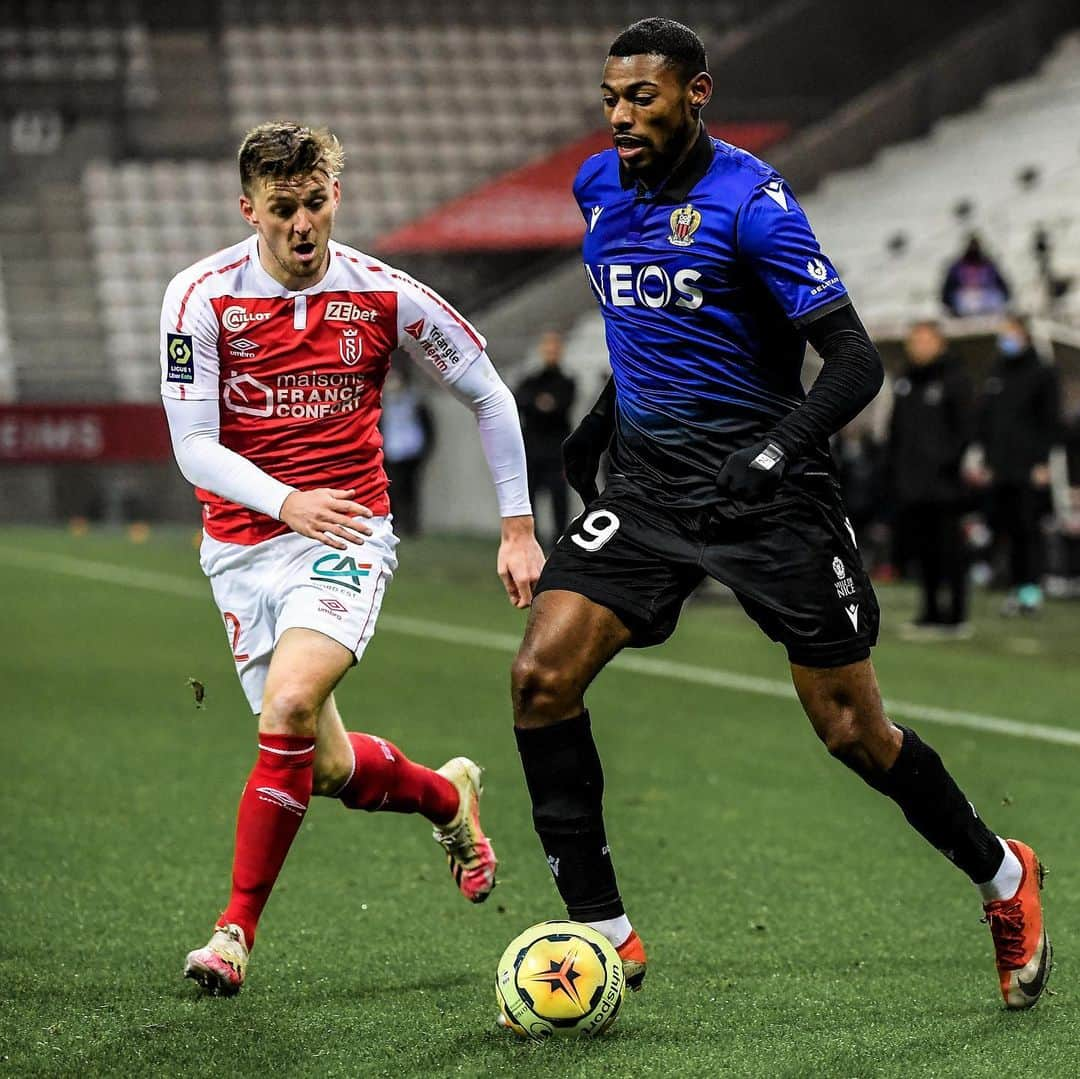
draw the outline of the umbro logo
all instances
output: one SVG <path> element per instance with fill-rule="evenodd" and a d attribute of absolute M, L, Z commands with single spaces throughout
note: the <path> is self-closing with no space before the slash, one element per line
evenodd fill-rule
<path fill-rule="evenodd" d="M 229 342 L 229 350 L 231 355 L 238 357 L 248 358 L 253 356 L 260 347 L 258 343 L 246 338 L 240 337 Z"/>
<path fill-rule="evenodd" d="M 301 817 L 305 815 L 306 807 L 286 792 L 269 787 L 261 787 L 256 789 L 260 796 L 260 800 L 275 804 Z"/>
<path fill-rule="evenodd" d="M 599 218 L 603 211 L 604 207 L 600 205 L 592 207 L 589 228 L 589 232 L 592 232 Z"/>
<path fill-rule="evenodd" d="M 775 180 L 768 183 L 763 189 L 765 194 L 785 212 L 789 209 L 782 181 Z"/>

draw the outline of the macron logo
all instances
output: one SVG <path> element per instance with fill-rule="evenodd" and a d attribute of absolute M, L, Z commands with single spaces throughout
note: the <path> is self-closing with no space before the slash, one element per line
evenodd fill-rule
<path fill-rule="evenodd" d="M 261 787 L 256 789 L 262 801 L 274 804 L 295 814 L 302 817 L 306 811 L 306 806 L 285 792 L 269 787 Z"/>
<path fill-rule="evenodd" d="M 591 213 L 591 217 L 589 227 L 589 232 L 592 232 L 604 208 L 605 207 L 599 205 L 592 208 Z"/>
<path fill-rule="evenodd" d="M 789 208 L 783 188 L 782 181 L 776 180 L 767 184 L 764 189 L 765 194 L 777 204 L 780 208 L 786 212 Z"/>
<path fill-rule="evenodd" d="M 851 604 L 844 609 L 849 618 L 853 626 L 854 631 L 858 633 L 858 616 L 859 604 Z"/>

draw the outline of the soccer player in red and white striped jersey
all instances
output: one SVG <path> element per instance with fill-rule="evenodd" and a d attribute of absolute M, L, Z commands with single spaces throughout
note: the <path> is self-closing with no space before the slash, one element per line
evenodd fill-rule
<path fill-rule="evenodd" d="M 262 911 L 313 794 L 337 798 L 350 808 L 424 814 L 433 824 L 459 889 L 477 903 L 494 888 L 496 860 L 479 822 L 480 769 L 465 756 L 435 771 L 410 762 L 396 746 L 376 736 L 346 731 L 334 701 L 333 688 L 364 652 L 398 561 L 378 427 L 381 390 L 393 350 L 401 348 L 474 412 L 503 520 L 497 568 L 513 606 L 527 608 L 544 559 L 534 537 L 523 447 L 514 399 L 495 371 L 479 333 L 441 297 L 404 273 L 331 239 L 344 155 L 333 134 L 291 123 L 268 123 L 251 130 L 240 148 L 241 212 L 254 235 L 180 272 L 165 293 L 161 326 L 162 393 L 177 462 L 203 504 L 204 534 L 200 558 L 222 615 L 243 689 L 258 720 L 258 756 L 239 803 L 231 896 L 207 945 L 188 954 L 185 972 L 211 993 L 228 995 L 240 990 Z"/>

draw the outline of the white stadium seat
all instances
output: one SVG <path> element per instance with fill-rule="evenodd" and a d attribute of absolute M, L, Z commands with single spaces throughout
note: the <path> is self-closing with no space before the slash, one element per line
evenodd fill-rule
<path fill-rule="evenodd" d="M 1080 218 L 1077 178 L 1080 168 L 1080 137 L 1062 137 L 1062 132 L 1080 132 L 1080 35 L 1073 34 L 1063 39 L 1035 76 L 992 91 L 979 108 L 938 122 L 928 136 L 883 150 L 869 165 L 829 177 L 816 192 L 801 199 L 825 249 L 840 268 L 866 322 L 888 327 L 928 312 L 940 314 L 935 297 L 948 259 L 958 254 L 969 232 L 978 231 L 1013 287 L 1018 308 L 1042 313 L 1048 300 L 1032 252 L 1034 227 L 1042 222 L 1050 231 L 1056 270 L 1066 271 L 1075 243 L 1072 230 Z M 1029 189 L 1020 182 L 1020 173 L 1031 166 L 1039 169 L 1039 180 Z M 889 240 L 903 234 L 908 241 L 902 253 L 890 254 Z M 953 210 L 963 200 L 971 205 L 970 216 L 960 219 Z"/>

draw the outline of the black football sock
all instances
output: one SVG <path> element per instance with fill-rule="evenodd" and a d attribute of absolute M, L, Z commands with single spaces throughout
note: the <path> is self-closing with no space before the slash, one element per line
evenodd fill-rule
<path fill-rule="evenodd" d="M 613 918 L 624 914 L 605 834 L 602 811 L 604 781 L 601 763 L 592 735 L 588 712 L 547 727 L 530 729 L 514 729 L 533 808 L 533 819 L 556 884 L 572 921 L 596 921 Z"/>
<path fill-rule="evenodd" d="M 901 726 L 903 740 L 898 758 L 886 774 L 873 777 L 864 776 L 871 785 L 894 800 L 914 828 L 977 884 L 989 881 L 995 876 L 1004 858 L 1004 851 L 996 835 L 986 826 L 945 768 L 938 754 L 913 731 Z"/>

